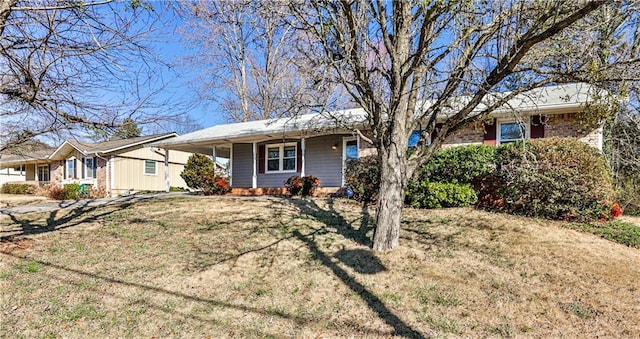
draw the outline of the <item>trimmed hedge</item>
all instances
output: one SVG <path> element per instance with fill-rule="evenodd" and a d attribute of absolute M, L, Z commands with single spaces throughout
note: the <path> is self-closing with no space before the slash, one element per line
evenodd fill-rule
<path fill-rule="evenodd" d="M 469 145 L 465 146 L 438 149 L 425 165 L 421 168 L 418 181 L 423 181 L 427 180 L 431 182 L 458 183 L 475 185 L 479 184 L 481 180 L 495 169 L 495 165 L 496 147 L 485 145 Z"/>
<path fill-rule="evenodd" d="M 284 186 L 286 187 L 290 194 L 295 195 L 308 196 L 312 195 L 319 185 L 321 181 L 316 177 L 311 175 L 302 177 L 294 175 L 289 178 L 284 182 Z"/>
<path fill-rule="evenodd" d="M 469 184 L 461 184 L 423 181 L 421 182 L 412 182 L 409 186 L 406 193 L 406 201 L 410 206 L 418 208 L 427 208 L 460 207 L 474 205 L 479 200 L 475 191 Z"/>
<path fill-rule="evenodd" d="M 609 219 L 612 206 L 612 184 L 605 160 L 598 150 L 574 138 L 549 138 L 545 139 L 536 139 L 499 146 L 496 151 L 497 169 L 483 180 L 480 195 L 480 206 L 515 214 L 556 219 L 587 221 L 601 219 Z"/>
<path fill-rule="evenodd" d="M 25 194 L 32 195 L 36 193 L 36 189 L 37 187 L 31 184 L 8 183 L 6 183 L 2 185 L 1 192 L 4 194 Z"/>

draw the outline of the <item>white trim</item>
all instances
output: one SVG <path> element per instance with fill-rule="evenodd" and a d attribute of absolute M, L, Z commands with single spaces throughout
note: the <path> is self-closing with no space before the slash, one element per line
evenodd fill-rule
<path fill-rule="evenodd" d="M 501 144 L 501 124 L 521 123 L 525 125 L 525 134 L 523 139 L 526 140 L 530 139 L 530 121 L 531 117 L 527 115 L 528 119 L 519 119 L 515 118 L 505 119 L 496 119 L 496 146 Z M 517 139 L 515 140 L 507 140 L 510 142 L 518 141 L 522 139 Z"/>
<path fill-rule="evenodd" d="M 94 163 L 95 162 L 95 158 L 93 157 L 88 157 L 84 156 L 82 160 L 82 165 L 84 169 L 83 172 L 84 174 L 82 179 L 94 179 L 98 176 L 96 175 L 97 167 Z M 93 172 L 93 176 L 89 177 L 87 176 L 87 172 L 88 166 L 87 168 L 86 161 L 88 159 L 90 159 L 92 163 L 91 170 Z"/>
<path fill-rule="evenodd" d="M 301 138 L 301 163 L 300 176 L 302 177 L 306 176 L 306 140 L 305 138 Z M 297 158 L 296 161 L 297 163 Z"/>
<path fill-rule="evenodd" d="M 169 149 L 165 149 L 164 164 L 164 168 L 165 174 L 164 172 L 165 186 L 165 190 L 166 192 L 170 192 L 170 188 L 169 171 Z"/>
<path fill-rule="evenodd" d="M 346 164 L 347 156 L 346 152 L 347 146 L 347 142 L 356 140 L 356 144 L 358 152 L 358 159 L 359 157 L 359 151 L 360 147 L 359 142 L 360 142 L 358 137 L 343 137 L 342 142 L 342 155 L 341 160 L 342 158 L 341 164 L 342 162 L 341 174 L 342 172 L 341 179 L 341 186 L 345 186 L 346 181 L 345 178 Z"/>
<path fill-rule="evenodd" d="M 229 181 L 230 186 L 233 187 L 233 150 L 234 144 L 232 143 L 230 147 L 229 162 L 229 172 L 230 176 Z M 214 165 L 215 167 L 215 162 Z"/>
<path fill-rule="evenodd" d="M 298 149 L 297 142 L 289 142 L 285 143 L 269 144 L 265 145 L 265 174 L 282 173 L 293 173 L 297 172 L 297 157 L 298 157 L 297 153 Z M 294 170 L 282 170 L 284 161 L 284 147 L 295 146 L 294 166 Z M 268 153 L 269 148 L 279 148 L 279 170 L 268 170 L 268 161 L 270 160 L 268 156 L 269 152 Z"/>
<path fill-rule="evenodd" d="M 143 159 L 143 174 L 145 175 L 152 176 L 156 176 L 157 174 L 157 162 L 154 160 L 145 159 L 144 161 Z M 147 168 L 146 166 L 147 162 L 152 162 L 154 165 L 154 172 L 153 174 L 149 173 L 147 173 L 146 168 Z"/>
<path fill-rule="evenodd" d="M 252 188 L 257 188 L 257 170 L 258 156 L 257 158 L 258 149 L 257 142 L 253 142 L 252 145 Z"/>

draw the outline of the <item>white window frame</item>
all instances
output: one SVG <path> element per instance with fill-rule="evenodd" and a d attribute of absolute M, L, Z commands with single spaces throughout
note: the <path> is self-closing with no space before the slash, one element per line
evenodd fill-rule
<path fill-rule="evenodd" d="M 504 124 L 514 124 L 512 123 L 522 124 L 525 126 L 524 130 L 524 134 L 525 134 L 523 139 L 513 139 L 505 140 L 506 143 L 512 142 L 516 142 L 522 140 L 528 140 L 530 137 L 530 126 L 529 122 L 525 120 L 513 119 L 499 119 L 496 123 L 496 145 L 503 143 L 501 133 L 501 125 Z"/>
<path fill-rule="evenodd" d="M 84 157 L 83 161 L 84 171 L 84 179 L 92 179 L 96 178 L 96 174 L 94 168 L 94 163 L 95 159 L 92 157 Z M 90 165 L 92 166 L 87 166 L 87 160 L 90 160 L 92 164 Z M 92 173 L 92 176 L 88 176 L 88 174 L 87 174 L 90 169 Z"/>
<path fill-rule="evenodd" d="M 157 170 L 158 166 L 157 165 L 157 161 L 153 160 L 144 160 L 143 165 L 143 173 L 144 175 L 155 176 L 157 175 Z M 147 162 L 150 162 L 154 164 L 154 173 L 147 173 Z"/>
<path fill-rule="evenodd" d="M 50 169 L 49 164 L 44 164 L 46 165 L 37 165 L 36 168 L 36 172 L 38 176 L 38 181 L 45 182 L 49 182 L 51 174 L 50 173 Z M 47 178 L 47 180 L 43 180 L 41 175 L 40 174 L 40 168 L 46 168 Z"/>
<path fill-rule="evenodd" d="M 265 145 L 265 165 L 264 169 L 265 169 L 264 174 L 278 173 L 294 173 L 298 171 L 297 164 L 298 166 L 298 147 L 297 142 L 290 142 L 288 143 L 269 144 Z M 283 170 L 284 148 L 290 146 L 294 146 L 295 150 L 294 164 L 295 166 L 293 170 Z M 268 157 L 269 153 L 269 148 L 279 148 L 279 170 L 269 170 L 268 165 L 268 161 L 271 159 Z"/>
<path fill-rule="evenodd" d="M 64 179 L 66 180 L 75 179 L 75 177 L 74 172 L 78 170 L 74 167 L 76 167 L 76 163 L 75 158 L 68 158 L 70 159 L 65 159 L 65 167 L 66 175 Z M 69 163 L 73 164 L 73 169 L 72 171 L 70 167 L 69 169 Z"/>

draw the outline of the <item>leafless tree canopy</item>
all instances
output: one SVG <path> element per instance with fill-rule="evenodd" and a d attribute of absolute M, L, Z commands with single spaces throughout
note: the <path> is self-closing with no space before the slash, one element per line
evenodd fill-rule
<path fill-rule="evenodd" d="M 374 249 L 385 251 L 397 247 L 404 188 L 418 167 L 426 161 L 451 133 L 470 123 L 480 120 L 518 94 L 548 84 L 584 81 L 603 84 L 610 88 L 623 81 L 637 81 L 639 47 L 638 18 L 638 3 L 634 1 L 388 1 L 343 1 L 298 2 L 290 6 L 296 15 L 298 27 L 314 38 L 307 52 L 309 58 L 328 65 L 356 102 L 366 111 L 371 129 L 371 138 L 378 149 L 382 176 Z M 422 138 L 416 150 L 407 158 L 407 139 L 413 130 L 422 130 Z M 445 112 L 452 112 L 443 120 L 436 122 Z M 511 91 L 498 97 L 491 93 Z"/>
<path fill-rule="evenodd" d="M 286 3 L 281 1 L 183 1 L 183 7 L 187 9 L 185 37 L 189 44 L 197 51 L 191 61 L 192 66 L 202 69 L 202 84 L 198 86 L 201 98 L 216 102 L 229 121 L 246 121 L 290 116 L 320 108 L 332 103 L 335 85 L 319 80 L 322 70 L 300 54 L 298 49 L 304 42 L 301 31 L 294 29 L 289 20 L 293 19 Z"/>
<path fill-rule="evenodd" d="M 2 123 L 0 151 L 10 145 L 20 143 L 39 135 L 56 133 L 80 126 L 91 126 L 95 128 L 115 127 L 126 117 L 134 117 L 139 123 L 151 118 L 156 114 L 145 110 L 159 105 L 152 97 L 161 86 L 158 82 L 158 60 L 143 42 L 149 32 L 159 24 L 153 9 L 139 1 L 117 2 L 110 0 L 80 1 L 58 1 L 50 0 L 34 1 L 0 0 L 0 116 Z"/>

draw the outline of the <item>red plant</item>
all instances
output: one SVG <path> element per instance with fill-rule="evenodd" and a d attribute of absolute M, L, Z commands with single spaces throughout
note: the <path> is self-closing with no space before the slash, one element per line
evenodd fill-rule
<path fill-rule="evenodd" d="M 616 202 L 614 202 L 610 211 L 612 219 L 614 219 L 620 217 L 623 213 L 623 211 L 619 204 Z"/>

